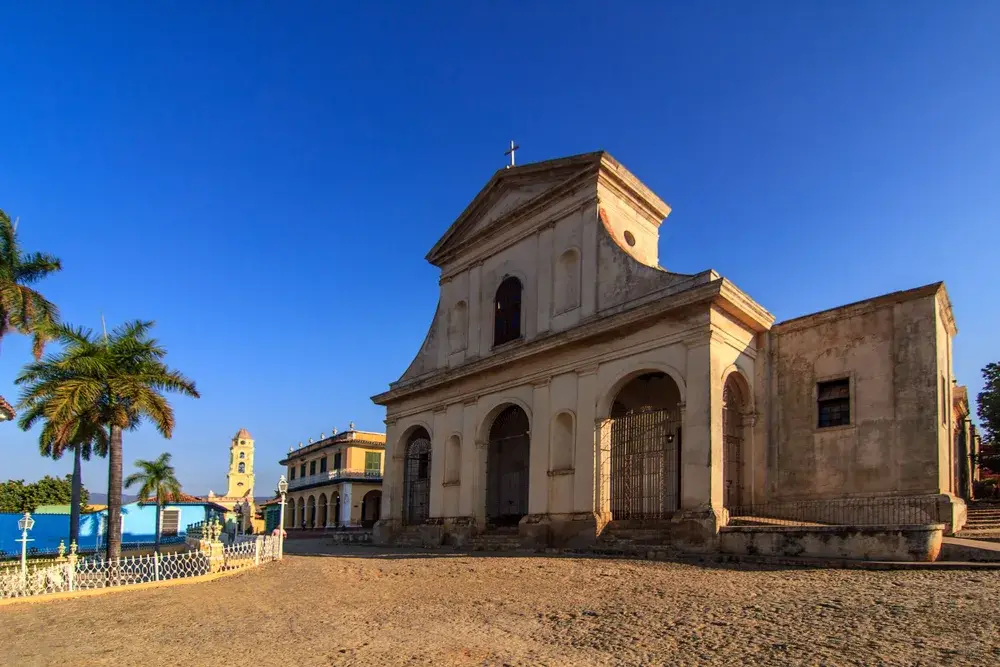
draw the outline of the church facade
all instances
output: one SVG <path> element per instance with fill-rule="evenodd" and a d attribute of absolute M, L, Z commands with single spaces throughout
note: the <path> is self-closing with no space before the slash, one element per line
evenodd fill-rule
<path fill-rule="evenodd" d="M 940 283 L 879 297 L 781 323 L 733 283 L 713 270 L 692 274 L 676 274 L 658 265 L 658 230 L 671 208 L 609 155 L 603 151 L 499 170 L 426 256 L 440 271 L 440 300 L 424 342 L 408 370 L 373 401 L 386 407 L 386 452 L 381 519 L 376 526 L 376 542 L 464 543 L 482 532 L 501 528 L 531 546 L 584 546 L 594 543 L 610 525 L 659 526 L 666 540 L 693 548 L 711 548 L 720 528 L 746 508 L 781 501 L 825 500 L 832 503 L 873 496 L 930 508 L 933 518 L 956 528 L 964 521 L 964 503 L 955 497 L 951 352 L 956 329 L 946 290 Z"/>

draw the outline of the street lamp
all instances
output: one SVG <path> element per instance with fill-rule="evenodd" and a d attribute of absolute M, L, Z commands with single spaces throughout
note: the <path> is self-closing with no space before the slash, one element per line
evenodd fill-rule
<path fill-rule="evenodd" d="M 283 550 L 285 515 L 286 494 L 288 489 L 288 483 L 284 475 L 281 475 L 278 482 L 277 490 L 280 495 L 281 499 L 279 518 L 279 524 L 278 528 L 279 532 L 278 558 L 283 559 Z"/>
<path fill-rule="evenodd" d="M 241 501 L 237 501 L 234 507 L 234 510 L 236 514 L 236 521 L 234 529 L 234 541 L 235 543 L 240 534 L 242 526 L 242 520 L 244 509 Z"/>
<path fill-rule="evenodd" d="M 31 517 L 29 512 L 25 510 L 23 516 L 18 522 L 18 527 L 22 533 L 20 541 L 22 545 L 21 554 L 21 572 L 22 584 L 25 584 L 27 579 L 26 558 L 26 546 L 28 541 L 34 541 L 28 539 L 27 534 L 33 527 L 35 522 Z"/>

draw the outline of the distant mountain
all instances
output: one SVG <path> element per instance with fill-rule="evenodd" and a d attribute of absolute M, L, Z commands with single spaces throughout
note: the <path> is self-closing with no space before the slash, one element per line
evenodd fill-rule
<path fill-rule="evenodd" d="M 89 503 L 93 505 L 107 505 L 107 493 L 100 493 L 90 492 L 89 497 Z M 122 499 L 123 504 L 133 502 L 137 500 L 139 496 L 135 495 L 123 494 Z"/>

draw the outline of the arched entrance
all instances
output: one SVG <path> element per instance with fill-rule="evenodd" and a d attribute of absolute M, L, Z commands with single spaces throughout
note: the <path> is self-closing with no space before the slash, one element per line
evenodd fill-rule
<path fill-rule="evenodd" d="M 403 521 L 409 525 L 424 523 L 429 517 L 431 454 L 431 443 L 430 438 L 426 430 L 418 427 L 411 435 L 407 444 L 404 463 L 404 494 Z"/>
<path fill-rule="evenodd" d="M 328 523 L 328 500 L 325 493 L 319 496 L 318 503 L 318 527 L 326 527 Z"/>
<path fill-rule="evenodd" d="M 331 495 L 330 503 L 332 515 L 330 523 L 335 527 L 339 528 L 341 524 L 341 498 L 339 492 L 333 492 Z"/>
<path fill-rule="evenodd" d="M 528 416 L 520 406 L 512 405 L 503 410 L 495 419 L 490 429 L 487 456 L 486 518 L 489 523 L 496 526 L 516 525 L 528 510 L 530 438 Z"/>
<path fill-rule="evenodd" d="M 655 520 L 668 518 L 680 508 L 680 458 L 681 446 L 680 393 L 674 379 L 662 372 L 649 372 L 634 378 L 620 390 L 611 407 L 610 446 L 610 462 L 601 468 L 609 475 L 610 511 L 614 520 Z"/>
<path fill-rule="evenodd" d="M 298 510 L 297 515 L 298 519 L 298 523 L 297 527 L 305 529 L 306 520 L 306 516 L 305 503 L 304 499 L 300 497 L 298 500 Z"/>
<path fill-rule="evenodd" d="M 725 508 L 730 509 L 735 508 L 744 503 L 743 482 L 744 449 L 743 442 L 743 414 L 745 410 L 745 396 L 735 373 L 731 373 L 725 382 L 723 393 L 723 434 L 724 438 L 723 459 L 723 503 Z"/>
<path fill-rule="evenodd" d="M 381 498 L 381 491 L 375 490 L 371 490 L 365 494 L 362 500 L 362 526 L 366 528 L 372 527 L 380 518 Z"/>
<path fill-rule="evenodd" d="M 311 529 L 316 527 L 316 500 L 314 496 L 310 495 L 307 502 L 307 527 Z"/>

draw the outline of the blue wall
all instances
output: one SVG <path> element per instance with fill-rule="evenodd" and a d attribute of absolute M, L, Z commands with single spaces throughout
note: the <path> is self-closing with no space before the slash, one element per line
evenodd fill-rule
<path fill-rule="evenodd" d="M 36 548 L 43 552 L 56 550 L 61 539 L 68 545 L 70 514 L 32 514 L 35 524 L 28 537 L 34 541 L 28 543 L 28 549 Z M 152 504 L 129 503 L 122 507 L 123 523 L 123 542 L 151 542 L 155 541 L 156 506 Z M 84 552 L 103 546 L 107 511 L 80 515 L 79 547 Z M 22 514 L 0 513 L 0 549 L 9 555 L 20 554 L 20 532 L 16 525 Z M 163 509 L 180 509 L 179 534 L 184 535 L 188 525 L 211 518 L 212 512 L 206 505 L 190 504 L 166 504 Z"/>

